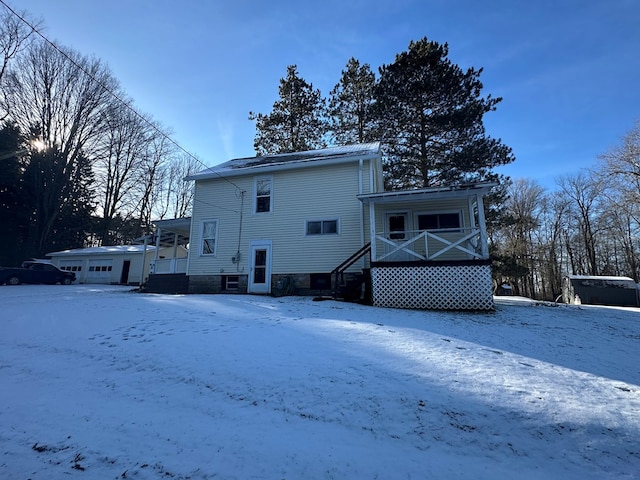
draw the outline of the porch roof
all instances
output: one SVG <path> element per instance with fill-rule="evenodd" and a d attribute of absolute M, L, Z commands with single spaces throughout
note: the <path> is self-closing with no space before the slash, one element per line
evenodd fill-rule
<path fill-rule="evenodd" d="M 156 228 L 169 231 L 173 233 L 177 233 L 188 238 L 190 234 L 191 221 L 191 217 L 185 217 L 183 218 L 167 219 L 152 221 L 152 223 Z"/>
<path fill-rule="evenodd" d="M 178 235 L 177 245 L 188 245 L 190 233 L 191 217 L 160 220 L 151 221 L 156 228 L 156 234 L 154 235 L 147 235 L 136 239 L 135 242 L 139 244 L 144 243 L 146 237 L 147 243 L 156 243 L 157 239 L 156 235 L 160 234 L 159 247 L 171 247 L 174 245 L 175 235 Z"/>
<path fill-rule="evenodd" d="M 382 204 L 397 203 L 415 201 L 422 201 L 442 199 L 464 198 L 473 195 L 485 195 L 491 188 L 499 184 L 495 182 L 485 182 L 483 183 L 478 183 L 426 188 L 422 189 L 392 191 L 357 195 L 358 199 L 365 204 Z"/>

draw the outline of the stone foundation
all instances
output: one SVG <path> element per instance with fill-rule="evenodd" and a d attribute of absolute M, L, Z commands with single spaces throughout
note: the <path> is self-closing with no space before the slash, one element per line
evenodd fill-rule
<path fill-rule="evenodd" d="M 275 296 L 296 295 L 300 296 L 323 295 L 331 295 L 333 290 L 333 277 L 329 274 L 300 274 L 273 274 L 271 277 L 271 294 Z M 248 290 L 248 277 L 245 273 L 244 275 L 195 275 L 189 276 L 189 293 L 196 294 L 233 293 L 246 294 Z M 238 277 L 238 286 L 237 290 L 233 290 L 225 289 L 225 277 L 234 276 Z M 344 274 L 347 279 L 350 274 Z"/>
<path fill-rule="evenodd" d="M 238 274 L 240 275 L 196 275 L 189 276 L 189 294 L 204 294 L 227 293 L 233 293 L 246 294 L 248 278 L 246 274 L 244 275 Z M 227 289 L 225 285 L 227 276 L 238 277 L 238 289 Z"/>

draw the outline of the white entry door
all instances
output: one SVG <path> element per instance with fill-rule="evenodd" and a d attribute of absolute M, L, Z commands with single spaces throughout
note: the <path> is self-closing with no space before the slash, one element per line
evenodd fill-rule
<path fill-rule="evenodd" d="M 386 213 L 387 239 L 391 241 L 385 245 L 385 253 L 390 254 L 387 260 L 396 261 L 405 261 L 410 260 L 410 254 L 403 250 L 396 250 L 399 246 L 409 240 L 410 233 L 408 232 L 409 228 L 409 216 L 407 212 L 400 212 L 396 213 Z"/>
<path fill-rule="evenodd" d="M 271 293 L 271 251 L 272 245 L 271 240 L 256 240 L 250 242 L 250 267 L 248 283 L 248 293 L 268 294 Z"/>

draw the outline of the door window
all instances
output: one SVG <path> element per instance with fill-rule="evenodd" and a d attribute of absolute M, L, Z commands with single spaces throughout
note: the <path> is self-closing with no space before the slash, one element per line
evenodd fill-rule
<path fill-rule="evenodd" d="M 395 214 L 388 216 L 388 221 L 389 239 L 394 240 L 404 240 L 406 237 L 406 214 Z"/>
<path fill-rule="evenodd" d="M 262 284 L 266 283 L 267 254 L 267 249 L 256 249 L 255 253 L 253 283 L 258 283 Z"/>

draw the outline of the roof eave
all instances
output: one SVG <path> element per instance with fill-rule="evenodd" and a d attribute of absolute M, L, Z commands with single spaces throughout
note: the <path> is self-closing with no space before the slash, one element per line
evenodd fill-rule
<path fill-rule="evenodd" d="M 390 191 L 365 194 L 358 195 L 357 197 L 363 204 L 376 203 L 394 203 L 419 200 L 431 200 L 441 198 L 464 198 L 473 195 L 484 195 L 490 191 L 490 189 L 498 185 L 495 181 L 475 184 L 459 186 L 443 187 L 438 187 L 425 189 Z"/>
<path fill-rule="evenodd" d="M 320 160 L 311 158 L 283 163 L 276 163 L 264 165 L 258 165 L 244 168 L 230 169 L 221 169 L 217 170 L 214 168 L 208 173 L 200 173 L 185 177 L 184 181 L 194 181 L 233 177 L 238 176 L 259 174 L 298 169 L 317 167 L 369 160 L 380 158 L 380 152 L 356 155 L 325 160 Z"/>

